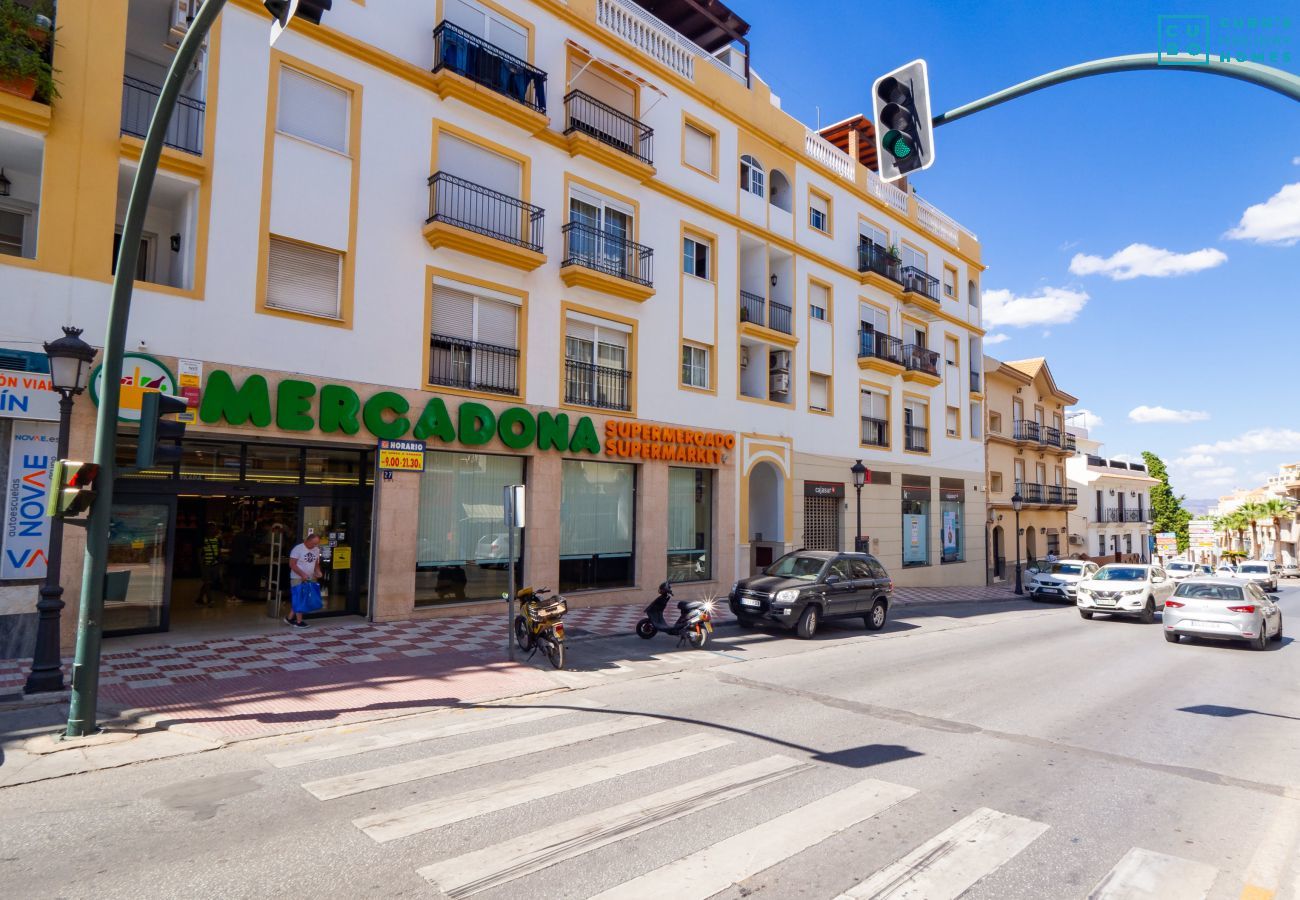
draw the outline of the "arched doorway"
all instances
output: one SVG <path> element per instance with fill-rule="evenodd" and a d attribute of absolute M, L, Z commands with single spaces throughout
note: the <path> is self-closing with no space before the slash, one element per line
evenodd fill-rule
<path fill-rule="evenodd" d="M 993 529 L 992 542 L 993 571 L 995 577 L 1000 578 L 1005 577 L 1005 560 L 1004 533 L 1002 525 L 998 525 Z"/>
<path fill-rule="evenodd" d="M 787 212 L 791 212 L 793 207 L 792 198 L 792 190 L 788 177 L 780 170 L 775 168 L 771 172 L 769 194 L 769 203 Z"/>
<path fill-rule="evenodd" d="M 784 475 L 778 467 L 771 462 L 759 461 L 751 469 L 748 482 L 748 511 L 747 536 L 751 545 L 751 573 L 758 571 L 770 564 L 782 552 L 784 543 L 785 500 Z"/>
<path fill-rule="evenodd" d="M 1027 562 L 1032 564 L 1037 560 L 1036 531 L 1034 527 L 1031 526 L 1025 529 L 1025 554 Z"/>

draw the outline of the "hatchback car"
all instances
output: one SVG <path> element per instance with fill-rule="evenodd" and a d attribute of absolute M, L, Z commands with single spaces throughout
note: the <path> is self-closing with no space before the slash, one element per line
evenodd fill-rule
<path fill-rule="evenodd" d="M 1166 602 L 1163 616 L 1164 636 L 1170 643 L 1178 643 L 1183 635 L 1215 639 L 1247 641 L 1254 649 L 1267 649 L 1270 640 L 1280 642 L 1283 636 L 1282 613 L 1278 606 L 1254 583 L 1235 578 L 1194 578 L 1180 584 Z"/>
<path fill-rule="evenodd" d="M 1258 561 L 1245 561 L 1240 564 L 1237 574 L 1237 578 L 1248 579 L 1267 591 L 1276 593 L 1278 589 L 1277 575 L 1271 563 Z"/>
<path fill-rule="evenodd" d="M 872 555 L 862 553 L 800 550 L 781 557 L 760 574 L 736 582 L 729 593 L 729 606 L 742 627 L 751 627 L 763 621 L 794 629 L 801 638 L 812 639 L 822 619 L 862 618 L 869 630 L 879 630 L 885 625 L 893 586 L 887 571 Z"/>
<path fill-rule="evenodd" d="M 1100 569 L 1096 563 L 1076 560 L 1062 560 L 1045 564 L 1041 569 L 1031 569 L 1026 585 L 1027 592 L 1033 600 L 1066 600 L 1073 601 L 1077 598 L 1075 592 L 1078 582 L 1095 574 Z"/>
<path fill-rule="evenodd" d="M 1134 617 L 1147 624 L 1153 623 L 1156 610 L 1163 609 L 1167 600 L 1174 592 L 1176 584 L 1159 565 L 1107 564 L 1090 577 L 1080 582 L 1077 587 L 1077 606 L 1082 618 L 1091 620 L 1096 612 L 1118 617 Z"/>

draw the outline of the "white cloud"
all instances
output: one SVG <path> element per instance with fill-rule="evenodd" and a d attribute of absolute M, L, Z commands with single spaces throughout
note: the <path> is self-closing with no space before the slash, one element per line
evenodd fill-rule
<path fill-rule="evenodd" d="M 994 333 L 992 334 L 986 334 L 983 339 L 983 345 L 986 347 L 1003 343 L 1011 339 L 1011 336 L 1005 333 Z"/>
<path fill-rule="evenodd" d="M 1073 409 L 1067 418 L 1069 424 L 1091 430 L 1104 424 L 1103 420 L 1100 416 L 1085 408 Z"/>
<path fill-rule="evenodd" d="M 1206 444 L 1200 444 L 1187 448 L 1186 452 L 1193 454 L 1213 454 L 1236 453 L 1244 454 L 1259 453 L 1300 453 L 1300 430 L 1263 428 L 1249 431 L 1235 438 Z"/>
<path fill-rule="evenodd" d="M 1216 267 L 1226 262 L 1227 256 L 1219 249 L 1207 248 L 1187 253 L 1178 253 L 1135 242 L 1107 258 L 1079 253 L 1073 256 L 1068 270 L 1075 275 L 1101 274 L 1114 280 L 1128 280 L 1140 277 L 1154 277 L 1159 278 L 1185 275 Z"/>
<path fill-rule="evenodd" d="M 1300 182 L 1283 186 L 1279 191 L 1263 203 L 1252 205 L 1245 210 L 1238 225 L 1228 231 L 1225 236 L 1232 239 L 1249 240 L 1260 243 L 1290 246 L 1300 240 Z"/>
<path fill-rule="evenodd" d="M 1300 156 L 1295 156 L 1292 160 L 1292 164 L 1295 165 L 1300 166 Z"/>
<path fill-rule="evenodd" d="M 1159 406 L 1152 406 L 1140 405 L 1129 412 L 1128 417 L 1132 422 L 1142 424 L 1152 424 L 1183 423 L 1208 420 L 1210 417 L 1208 412 L 1188 410 L 1174 410 Z"/>
<path fill-rule="evenodd" d="M 1235 467 L 1229 466 L 1217 467 L 1195 470 L 1190 473 L 1192 478 L 1198 481 L 1231 481 L 1234 477 L 1236 473 Z"/>
<path fill-rule="evenodd" d="M 1008 290 L 987 290 L 983 292 L 984 311 L 983 320 L 985 325 L 991 327 L 1024 327 L 1065 324 L 1073 321 L 1090 298 L 1087 293 L 1064 288 L 1045 287 L 1038 293 L 1028 296 L 1017 296 Z"/>
<path fill-rule="evenodd" d="M 1117 454 L 1113 454 L 1108 458 L 1124 462 L 1142 462 L 1140 457 L 1125 453 L 1119 453 Z"/>
<path fill-rule="evenodd" d="M 1186 456 L 1175 458 L 1171 461 L 1170 465 L 1182 468 L 1207 467 L 1216 465 L 1216 461 L 1214 457 L 1203 453 L 1192 453 Z"/>

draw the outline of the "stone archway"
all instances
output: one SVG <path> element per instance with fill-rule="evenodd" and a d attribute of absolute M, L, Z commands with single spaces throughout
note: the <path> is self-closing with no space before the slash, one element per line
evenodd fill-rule
<path fill-rule="evenodd" d="M 1025 556 L 1027 561 L 1031 563 L 1037 561 L 1038 557 L 1037 546 L 1037 530 L 1032 526 L 1025 528 Z"/>
<path fill-rule="evenodd" d="M 768 461 L 759 461 L 750 470 L 748 482 L 748 508 L 747 537 L 751 545 L 751 570 L 756 571 L 769 565 L 772 560 L 782 552 L 785 539 L 785 475 L 776 465 Z"/>

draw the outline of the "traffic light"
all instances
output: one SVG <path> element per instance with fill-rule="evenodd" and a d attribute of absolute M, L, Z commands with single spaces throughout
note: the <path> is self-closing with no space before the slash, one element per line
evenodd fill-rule
<path fill-rule="evenodd" d="M 920 58 L 877 79 L 873 86 L 876 149 L 881 180 L 892 182 L 911 172 L 923 170 L 933 163 L 935 155 L 926 63 Z"/>
<path fill-rule="evenodd" d="M 287 29 L 290 21 L 296 17 L 319 25 L 322 14 L 332 8 L 332 0 L 264 0 L 264 5 L 274 20 L 270 35 L 270 42 L 273 46 L 280 34 Z"/>
<path fill-rule="evenodd" d="M 77 516 L 89 510 L 95 497 L 94 483 L 101 469 L 98 464 L 67 460 L 57 460 L 52 471 L 46 514 L 52 518 L 67 518 Z"/>
<path fill-rule="evenodd" d="M 159 465 L 168 466 L 179 460 L 182 450 L 171 442 L 183 437 L 186 427 L 184 423 L 162 417 L 186 411 L 187 400 L 156 391 L 147 391 L 141 398 L 140 428 L 135 463 L 138 469 L 149 469 Z"/>

